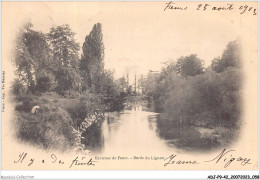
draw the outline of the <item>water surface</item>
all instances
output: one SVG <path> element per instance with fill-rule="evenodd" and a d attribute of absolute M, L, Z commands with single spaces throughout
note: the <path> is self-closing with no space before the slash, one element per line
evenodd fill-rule
<path fill-rule="evenodd" d="M 108 154 L 114 153 L 115 152 L 125 154 L 129 152 L 134 154 L 157 153 L 171 153 L 177 150 L 176 149 L 173 144 L 164 139 L 159 137 L 158 133 L 157 124 L 157 119 L 159 114 L 155 112 L 148 111 L 148 109 L 139 105 L 136 105 L 124 110 L 120 112 L 112 112 L 106 113 L 106 117 L 104 121 L 100 127 L 91 127 L 95 129 L 89 130 L 87 137 L 91 138 L 86 145 L 94 152 Z M 90 135 L 93 137 L 88 136 Z"/>

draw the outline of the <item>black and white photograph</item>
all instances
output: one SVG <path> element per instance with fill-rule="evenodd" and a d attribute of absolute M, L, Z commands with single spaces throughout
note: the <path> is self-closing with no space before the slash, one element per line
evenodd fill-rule
<path fill-rule="evenodd" d="M 257 2 L 242 1 L 238 2 L 209 1 L 193 2 L 178 1 L 136 2 L 119 1 L 107 2 L 41 2 L 2 2 L 2 69 L 1 73 L 2 169 L 9 170 L 181 170 L 258 170 L 258 157 L 257 80 L 258 32 L 257 28 L 258 8 Z"/>

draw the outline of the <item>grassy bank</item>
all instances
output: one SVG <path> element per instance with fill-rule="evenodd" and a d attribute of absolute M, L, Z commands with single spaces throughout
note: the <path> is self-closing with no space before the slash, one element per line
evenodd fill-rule
<path fill-rule="evenodd" d="M 57 94 L 53 92 L 47 92 L 49 93 L 44 93 L 40 96 L 30 95 L 18 97 L 16 99 L 17 103 L 16 110 L 16 117 L 14 122 L 15 132 L 17 133 L 17 137 L 22 141 L 38 146 L 45 149 L 55 149 L 63 151 L 72 150 L 72 149 L 76 150 L 80 148 L 84 150 L 84 148 L 81 142 L 81 138 L 80 125 L 88 115 L 94 114 L 95 109 L 102 111 L 106 108 L 102 104 L 99 96 L 94 94 L 83 94 L 85 95 L 78 94 L 68 95 L 65 97 Z M 37 114 L 33 114 L 31 111 L 35 105 L 40 106 L 40 108 Z"/>

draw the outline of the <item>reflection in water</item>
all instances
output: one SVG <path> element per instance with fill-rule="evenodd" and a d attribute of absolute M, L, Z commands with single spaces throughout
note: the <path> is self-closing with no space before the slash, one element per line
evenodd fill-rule
<path fill-rule="evenodd" d="M 157 126 L 157 121 L 158 115 L 149 115 L 148 117 L 149 129 L 155 131 L 157 131 L 157 127 L 156 124 Z"/>
<path fill-rule="evenodd" d="M 85 139 L 82 139 L 82 143 L 85 144 L 86 148 L 92 151 L 97 153 L 101 151 L 104 143 L 103 135 L 102 134 L 101 125 L 97 123 L 92 125 L 88 128 L 87 129 L 82 135 Z"/>
<path fill-rule="evenodd" d="M 107 154 L 115 152 L 120 153 L 170 153 L 184 151 L 208 151 L 220 147 L 221 143 L 214 137 L 214 130 L 205 127 L 185 126 L 179 126 L 173 121 L 165 119 L 164 114 L 160 113 L 151 112 L 145 107 L 138 105 L 126 108 L 123 112 L 112 112 L 106 113 L 106 119 L 90 127 L 84 134 L 87 139 L 82 141 L 86 146 L 87 149 L 92 150 L 93 153 L 103 153 Z"/>
<path fill-rule="evenodd" d="M 87 141 L 83 143 L 87 146 L 85 147 L 97 153 L 103 153 L 107 154 L 115 152 L 120 153 L 130 152 L 133 153 L 145 153 L 149 152 L 154 153 L 162 152 L 164 151 L 168 153 L 173 152 L 173 148 L 167 142 L 167 141 L 162 139 L 157 136 L 157 121 L 158 113 L 144 111 L 142 106 L 137 105 L 128 108 L 121 112 L 109 112 L 105 114 L 106 118 L 100 126 L 96 125 L 92 127 L 86 132 L 85 136 L 87 139 Z"/>

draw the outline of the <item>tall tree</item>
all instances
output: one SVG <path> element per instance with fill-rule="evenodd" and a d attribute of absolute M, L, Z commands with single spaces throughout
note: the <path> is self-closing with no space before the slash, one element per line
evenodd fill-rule
<path fill-rule="evenodd" d="M 101 90 L 101 86 L 99 82 L 100 82 L 104 68 L 104 49 L 102 29 L 102 25 L 100 23 L 96 23 L 98 24 L 95 24 L 92 30 L 89 35 L 86 36 L 85 41 L 83 44 L 82 51 L 82 55 L 80 64 L 80 68 L 84 73 L 84 77 L 86 80 L 86 82 L 91 90 L 95 90 L 96 92 L 100 92 Z"/>

